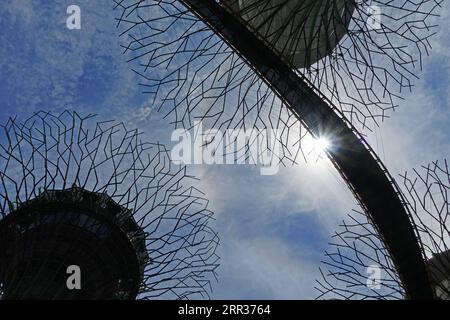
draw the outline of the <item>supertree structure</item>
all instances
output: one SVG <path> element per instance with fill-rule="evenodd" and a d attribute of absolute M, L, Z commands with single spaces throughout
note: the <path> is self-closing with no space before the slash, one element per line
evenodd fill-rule
<path fill-rule="evenodd" d="M 317 280 L 318 297 L 328 299 L 401 299 L 405 298 L 406 293 L 397 271 L 382 240 L 368 217 L 356 210 L 340 227 L 333 237 L 330 248 L 327 252 L 321 268 L 322 278 Z M 405 204 L 411 213 L 411 222 L 414 226 L 421 243 L 422 257 L 430 277 L 435 297 L 439 299 L 450 299 L 450 204 L 449 200 L 450 186 L 450 173 L 447 160 L 430 163 L 411 173 L 406 173 L 400 176 L 403 182 L 402 188 Z M 371 272 L 378 272 L 372 277 Z"/>
<path fill-rule="evenodd" d="M 60 114 L 37 112 L 23 122 L 11 117 L 0 129 L 0 298 L 5 299 L 97 299 L 208 298 L 218 263 L 216 252 L 218 237 L 209 224 L 214 214 L 206 207 L 208 202 L 198 190 L 184 167 L 172 164 L 165 146 L 143 141 L 141 131 L 127 129 L 123 123 L 112 121 L 95 121 L 93 114 L 84 117 L 72 111 L 65 111 Z M 68 280 L 74 267 L 78 268 L 80 277 L 78 287 L 68 287 Z"/>
<path fill-rule="evenodd" d="M 409 208 L 404 206 L 399 188 L 378 157 L 367 143 L 361 131 L 375 126 L 397 106 L 402 92 L 412 89 L 414 79 L 422 65 L 422 58 L 430 49 L 429 37 L 434 33 L 436 12 L 443 0 L 381 0 L 365 1 L 343 0 L 314 1 L 310 0 L 178 0 L 114 0 L 117 22 L 124 52 L 134 71 L 141 76 L 140 85 L 160 110 L 165 110 L 175 125 L 188 128 L 195 127 L 195 120 L 201 120 L 218 129 L 281 128 L 280 140 L 283 150 L 273 150 L 275 159 L 283 164 L 297 161 L 302 154 L 302 139 L 307 132 L 317 139 L 327 138 L 331 144 L 326 153 L 355 196 L 385 245 L 405 289 L 405 297 L 413 299 L 433 299 L 434 295 L 426 265 L 423 261 L 420 241 L 409 218 Z"/>
<path fill-rule="evenodd" d="M 248 45 L 244 32 L 232 39 L 233 35 L 218 30 L 217 20 L 229 28 L 234 17 L 255 35 L 305 82 L 325 96 L 358 128 L 371 128 L 388 115 L 397 106 L 403 92 L 411 90 L 424 56 L 431 50 L 429 39 L 436 31 L 436 10 L 444 0 L 420 1 L 401 0 L 391 1 L 378 0 L 359 1 L 337 0 L 314 1 L 252 0 L 195 1 L 149 0 L 115 0 L 114 4 L 124 52 L 134 71 L 142 76 L 141 89 L 153 98 L 159 108 L 172 115 L 171 120 L 178 125 L 192 127 L 194 119 L 210 120 L 213 125 L 222 127 L 265 126 L 280 124 L 291 126 L 288 102 L 273 92 L 274 86 L 256 73 L 260 71 L 250 53 L 244 53 L 242 46 Z M 288 134 L 283 141 L 288 144 Z M 268 60 L 260 63 L 268 64 Z"/>

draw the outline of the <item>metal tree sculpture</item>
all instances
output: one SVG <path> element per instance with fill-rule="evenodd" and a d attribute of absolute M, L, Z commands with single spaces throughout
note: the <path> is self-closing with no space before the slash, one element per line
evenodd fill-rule
<path fill-rule="evenodd" d="M 184 168 L 172 165 L 167 151 L 163 145 L 143 142 L 139 130 L 129 130 L 121 123 L 111 121 L 95 122 L 92 115 L 82 117 L 74 112 L 66 111 L 57 115 L 40 111 L 21 123 L 12 117 L 2 128 L 0 140 L 0 219 L 0 296 L 4 299 L 100 299 L 203 298 L 209 295 L 211 279 L 215 277 L 218 260 L 215 250 L 218 244 L 218 237 L 209 225 L 213 213 L 207 209 L 207 202 L 192 184 Z M 81 290 L 69 290 L 66 283 L 68 265 L 81 268 Z"/>
<path fill-rule="evenodd" d="M 349 221 L 343 223 L 334 237 L 321 269 L 322 278 L 317 281 L 317 289 L 319 293 L 319 298 L 360 299 L 401 299 L 405 297 L 405 290 L 387 250 L 372 224 L 363 213 L 357 212 L 349 217 Z M 430 276 L 436 298 L 441 299 L 450 299 L 450 203 L 449 199 L 450 189 L 450 173 L 447 161 L 431 163 L 410 174 L 406 173 L 402 175 L 405 204 L 410 210 L 412 223 L 415 227 L 422 244 L 422 255 Z M 373 271 L 377 273 L 375 278 L 369 277 Z"/>
<path fill-rule="evenodd" d="M 395 108 L 401 92 L 412 87 L 412 81 L 421 65 L 422 56 L 430 49 L 428 39 L 434 32 L 433 18 L 442 1 L 379 0 L 374 1 L 334 0 L 323 1 L 303 0 L 146 0 L 114 0 L 124 51 L 135 72 L 140 75 L 143 91 L 151 95 L 153 103 L 172 116 L 174 124 L 188 128 L 195 126 L 195 120 L 202 120 L 217 129 L 278 128 L 283 132 L 278 138 L 284 148 L 274 151 L 275 159 L 283 163 L 296 162 L 302 153 L 302 139 L 308 131 L 314 138 L 326 138 L 332 142 L 327 154 L 377 229 L 392 258 L 409 298 L 433 298 L 433 293 L 421 255 L 421 244 L 410 224 L 408 208 L 403 206 L 397 186 L 379 159 L 358 130 L 372 127 L 387 115 L 386 111 Z"/>
<path fill-rule="evenodd" d="M 317 1 L 275 0 L 232 0 L 214 1 L 208 0 L 203 3 L 217 2 L 239 19 L 239 21 L 252 31 L 306 81 L 316 88 L 344 113 L 352 124 L 361 128 L 372 127 L 388 115 L 387 111 L 396 108 L 402 92 L 411 90 L 424 56 L 428 54 L 431 47 L 429 40 L 437 27 L 433 19 L 443 0 L 423 1 L 398 0 L 394 1 L 376 0 L 358 1 L 336 0 Z M 153 0 L 114 0 L 124 52 L 134 71 L 142 77 L 141 87 L 165 113 L 174 115 L 172 119 L 175 124 L 190 127 L 196 119 L 208 120 L 218 127 L 237 128 L 247 126 L 267 127 L 277 125 L 291 127 L 290 117 L 283 100 L 278 98 L 246 62 L 247 58 L 219 38 L 224 36 L 212 29 L 209 21 L 195 15 L 195 1 Z"/>

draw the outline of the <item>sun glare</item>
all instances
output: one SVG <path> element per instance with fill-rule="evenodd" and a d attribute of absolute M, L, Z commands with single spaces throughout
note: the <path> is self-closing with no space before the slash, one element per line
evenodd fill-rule
<path fill-rule="evenodd" d="M 308 159 L 308 160 L 317 161 L 321 159 L 325 159 L 326 157 L 326 151 L 329 149 L 330 145 L 330 141 L 327 139 L 323 137 L 319 138 L 316 139 L 311 136 L 307 135 L 302 142 L 302 146 L 304 153 Z"/>
<path fill-rule="evenodd" d="M 316 153 L 317 153 L 321 154 L 326 152 L 330 144 L 328 139 L 324 138 L 320 138 L 318 139 L 314 139 L 314 146 Z"/>

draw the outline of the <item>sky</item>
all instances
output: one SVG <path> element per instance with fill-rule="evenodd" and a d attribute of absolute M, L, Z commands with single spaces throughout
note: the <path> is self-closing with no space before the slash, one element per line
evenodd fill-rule
<path fill-rule="evenodd" d="M 279 174 L 272 176 L 261 176 L 259 167 L 248 165 L 190 165 L 188 171 L 200 178 L 199 185 L 209 200 L 216 219 L 213 227 L 219 232 L 221 243 L 219 250 L 221 265 L 218 271 L 219 281 L 213 285 L 212 299 L 300 299 L 315 298 L 314 282 L 319 276 L 319 266 L 330 237 L 340 221 L 358 205 L 336 171 L 326 159 L 289 168 L 281 168 Z M 117 39 L 112 0 L 33 1 L 25 0 L 5 0 L 0 11 L 0 122 L 4 123 L 10 115 L 24 118 L 38 110 L 62 111 L 69 108 L 83 114 L 96 113 L 99 120 L 112 119 L 123 121 L 130 128 L 140 128 L 149 141 L 169 143 L 173 127 L 153 107 L 137 86 L 139 80 L 126 63 Z M 406 170 L 440 159 L 448 157 L 450 149 L 450 77 L 450 8 L 447 2 L 441 10 L 440 27 L 432 40 L 432 51 L 430 57 L 426 57 L 422 72 L 413 92 L 405 94 L 399 108 L 369 137 L 369 141 L 394 177 Z M 66 28 L 67 6 L 75 4 L 81 8 L 81 30 L 70 30 Z"/>

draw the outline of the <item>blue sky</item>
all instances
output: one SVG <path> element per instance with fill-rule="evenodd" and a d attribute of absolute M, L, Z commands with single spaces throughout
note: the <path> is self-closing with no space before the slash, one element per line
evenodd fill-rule
<path fill-rule="evenodd" d="M 200 178 L 200 188 L 204 190 L 216 215 L 215 227 L 221 236 L 219 281 L 214 287 L 213 298 L 286 299 L 314 297 L 314 281 L 318 274 L 318 267 L 329 238 L 341 219 L 356 206 L 356 202 L 334 169 L 325 160 L 318 163 L 303 164 L 294 168 L 282 168 L 276 176 L 261 176 L 258 168 L 251 166 L 190 166 L 189 170 Z M 112 0 L 78 1 L 5 0 L 0 13 L 0 102 L 0 122 L 4 123 L 9 116 L 25 117 L 34 111 L 73 109 L 83 113 L 97 113 L 100 119 L 124 120 L 129 128 L 136 127 L 144 131 L 147 140 L 169 142 L 172 126 L 156 112 L 136 84 L 140 81 L 124 61 L 117 39 Z M 413 93 L 408 93 L 397 111 L 369 139 L 394 176 L 411 168 L 448 156 L 450 149 L 450 98 L 449 94 L 450 50 L 450 9 L 447 3 L 442 11 L 441 28 L 432 41 L 433 50 L 430 57 L 425 58 L 424 70 Z M 67 30 L 66 25 L 66 9 L 71 3 L 81 6 L 82 30 Z"/>

